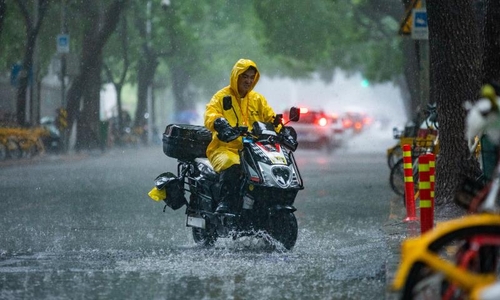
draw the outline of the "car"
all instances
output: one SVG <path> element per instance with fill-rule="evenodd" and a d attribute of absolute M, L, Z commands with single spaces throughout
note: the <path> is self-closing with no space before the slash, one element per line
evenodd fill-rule
<path fill-rule="evenodd" d="M 359 133 L 361 132 L 368 126 L 372 123 L 372 118 L 367 115 L 366 113 L 356 112 L 346 112 L 343 117 L 343 125 L 345 130 L 349 130 L 354 133 Z"/>
<path fill-rule="evenodd" d="M 341 147 L 344 141 L 345 130 L 343 126 L 342 118 L 337 114 L 336 115 L 335 113 L 330 115 L 331 121 L 331 125 L 333 129 L 334 134 L 333 137 L 334 141 L 333 142 L 335 147 Z"/>
<path fill-rule="evenodd" d="M 322 110 L 313 110 L 302 107 L 300 109 L 300 120 L 294 123 L 293 127 L 297 133 L 297 138 L 300 148 L 320 149 L 330 153 L 336 148 L 340 147 L 342 143 L 343 132 L 344 130 L 340 119 L 334 114 L 327 113 Z"/>

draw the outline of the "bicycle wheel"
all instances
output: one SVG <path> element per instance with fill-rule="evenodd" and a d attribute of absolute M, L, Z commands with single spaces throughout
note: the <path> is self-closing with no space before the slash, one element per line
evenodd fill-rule
<path fill-rule="evenodd" d="M 392 189 L 396 194 L 400 196 L 404 196 L 405 194 L 404 172 L 403 163 L 403 159 L 399 159 L 394 165 L 391 169 L 390 176 L 390 185 Z"/>
<path fill-rule="evenodd" d="M 390 169 L 402 158 L 403 154 L 402 149 L 400 145 L 395 145 L 392 149 L 388 155 L 387 160 L 388 158 L 387 162 Z"/>
<path fill-rule="evenodd" d="M 398 195 L 403 197 L 403 204 L 406 205 L 404 196 L 405 196 L 404 168 L 403 158 L 400 158 L 397 162 L 391 169 L 390 178 L 390 185 L 393 191 Z M 413 179 L 414 193 L 418 192 L 418 164 L 414 163 L 417 161 L 413 158 Z"/>
<path fill-rule="evenodd" d="M 423 262 L 416 262 L 412 267 L 406 279 L 401 299 L 462 299 L 467 298 L 467 291 L 462 290 L 448 281 L 443 274 L 431 268 Z M 489 235 L 500 236 L 500 225 L 485 225 L 483 226 L 474 226 L 451 232 L 441 237 L 431 244 L 428 250 L 434 252 L 442 258 L 459 265 L 463 253 L 468 247 L 470 238 L 480 235 Z M 470 264 L 467 265 L 467 269 L 472 272 L 479 273 L 495 272 L 497 277 L 499 272 L 497 264 L 499 257 L 500 257 L 498 247 L 488 245 L 484 245 L 478 252 Z M 495 262 L 492 267 L 492 262 Z"/>

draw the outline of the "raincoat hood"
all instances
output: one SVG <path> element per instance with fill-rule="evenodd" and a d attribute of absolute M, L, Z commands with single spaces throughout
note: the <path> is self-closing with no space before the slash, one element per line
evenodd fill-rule
<path fill-rule="evenodd" d="M 230 79 L 230 86 L 233 91 L 235 95 L 239 95 L 238 88 L 238 79 L 239 75 L 243 73 L 250 67 L 254 67 L 256 70 L 256 74 L 254 80 L 250 89 L 251 92 L 259 80 L 260 74 L 257 67 L 257 66 L 252 60 L 248 59 L 239 59 L 235 64 L 231 72 Z"/>

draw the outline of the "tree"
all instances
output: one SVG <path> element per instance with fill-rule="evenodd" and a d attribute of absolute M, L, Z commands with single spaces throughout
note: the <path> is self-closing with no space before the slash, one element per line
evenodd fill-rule
<path fill-rule="evenodd" d="M 336 0 L 308 2 L 291 0 L 286 2 L 273 1 L 269 2 L 254 2 L 258 17 L 263 21 L 266 40 L 266 51 L 272 56 L 279 56 L 284 53 L 288 55 L 284 60 L 290 65 L 294 64 L 303 70 L 319 72 L 326 82 L 332 81 L 335 69 L 341 69 L 351 74 L 359 72 L 371 82 L 377 83 L 391 81 L 401 88 L 403 99 L 410 120 L 417 119 L 420 102 L 420 82 L 419 41 L 397 35 L 400 21 L 413 3 L 413 0 L 382 0 L 378 1 L 356 0 Z M 291 74 L 298 74 L 299 78 L 308 74 L 298 71 Z"/>
<path fill-rule="evenodd" d="M 500 22 L 497 21 L 500 20 L 500 1 L 487 0 L 485 4 L 484 30 L 483 39 L 484 58 L 483 59 L 483 77 L 482 81 L 485 83 L 493 81 L 500 82 Z"/>
<path fill-rule="evenodd" d="M 24 18 L 27 41 L 25 47 L 24 57 L 20 74 L 19 75 L 19 84 L 17 92 L 17 122 L 22 126 L 26 125 L 26 103 L 27 99 L 26 96 L 30 77 L 32 78 L 33 55 L 38 34 L 44 17 L 49 5 L 49 0 L 38 0 L 37 15 L 36 19 L 33 15 L 30 14 L 26 1 L 16 0 L 17 3 Z"/>
<path fill-rule="evenodd" d="M 80 74 L 76 77 L 67 93 L 68 126 L 66 132 L 66 136 L 69 136 L 69 129 L 71 129 L 74 122 L 77 121 L 76 149 L 91 149 L 99 146 L 100 125 L 99 114 L 101 78 L 102 58 L 102 50 L 110 36 L 115 30 L 119 20 L 120 14 L 126 7 L 127 0 L 113 0 L 105 10 L 101 10 L 96 0 L 91 0 L 94 2 L 87 1 L 83 3 L 80 12 L 84 13 L 85 20 L 88 20 L 87 27 L 84 32 L 80 65 Z M 82 103 L 83 108 L 80 113 L 80 106 Z"/>
<path fill-rule="evenodd" d="M 477 163 L 468 150 L 467 143 L 464 137 L 466 112 L 463 105 L 466 100 L 473 100 L 477 98 L 481 83 L 481 59 L 480 36 L 475 14 L 471 0 L 459 0 L 454 2 L 446 1 L 427 1 L 429 34 L 430 68 L 430 101 L 437 104 L 438 117 L 440 136 L 440 152 L 436 162 L 436 206 L 448 206 L 452 204 L 453 196 L 466 178 L 477 178 Z"/>
<path fill-rule="evenodd" d="M 116 90 L 117 114 L 117 124 L 116 128 L 120 136 L 123 131 L 123 126 L 122 122 L 124 118 L 122 115 L 123 111 L 122 104 L 122 99 L 121 95 L 123 87 L 126 82 L 126 79 L 130 64 L 129 55 L 129 44 L 128 39 L 129 37 L 127 27 L 127 22 L 125 17 L 122 13 L 120 30 L 118 35 L 120 48 L 116 50 L 122 55 L 120 56 L 106 56 L 107 63 L 104 63 L 104 69 L 108 80 L 112 83 Z M 121 70 L 117 69 L 121 66 Z"/>
<path fill-rule="evenodd" d="M 158 52 L 153 42 L 155 33 L 152 29 L 156 27 L 153 21 L 153 13 L 158 10 L 152 8 L 152 2 L 147 0 L 147 3 L 140 1 L 135 4 L 135 24 L 139 34 L 138 36 L 141 42 L 140 47 L 140 56 L 137 65 L 137 106 L 135 114 L 134 123 L 134 127 L 144 127 L 146 124 L 145 116 L 148 111 L 147 100 L 148 102 L 148 91 L 152 86 L 156 70 L 158 66 Z M 164 26 L 170 26 L 169 22 Z"/>
<path fill-rule="evenodd" d="M 3 29 L 4 22 L 6 15 L 7 5 L 5 1 L 6 0 L 0 0 L 0 37 L 1 37 Z"/>

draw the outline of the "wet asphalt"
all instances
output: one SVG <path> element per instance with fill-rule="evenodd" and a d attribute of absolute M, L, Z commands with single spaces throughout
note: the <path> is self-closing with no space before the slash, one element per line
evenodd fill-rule
<path fill-rule="evenodd" d="M 391 200 L 390 210 L 388 219 L 384 225 L 384 230 L 386 241 L 390 251 L 386 259 L 386 273 L 385 277 L 387 290 L 386 291 L 386 299 L 400 299 L 399 291 L 395 291 L 391 290 L 391 285 L 400 262 L 400 249 L 402 241 L 407 238 L 420 235 L 420 227 L 418 209 L 417 210 L 417 221 L 411 222 L 404 221 L 407 215 L 406 209 L 403 204 L 403 198 L 394 196 Z M 29 160 L 7 161 L 0 163 L 0 167 L 4 166 L 8 166 L 12 164 L 30 164 L 37 163 L 41 161 L 48 161 L 52 163 L 59 161 L 84 159 L 93 153 L 71 153 L 64 155 L 45 155 L 42 157 L 36 157 Z M 436 215 L 435 223 L 451 219 L 456 216 L 456 211 L 448 213 L 443 213 Z"/>

